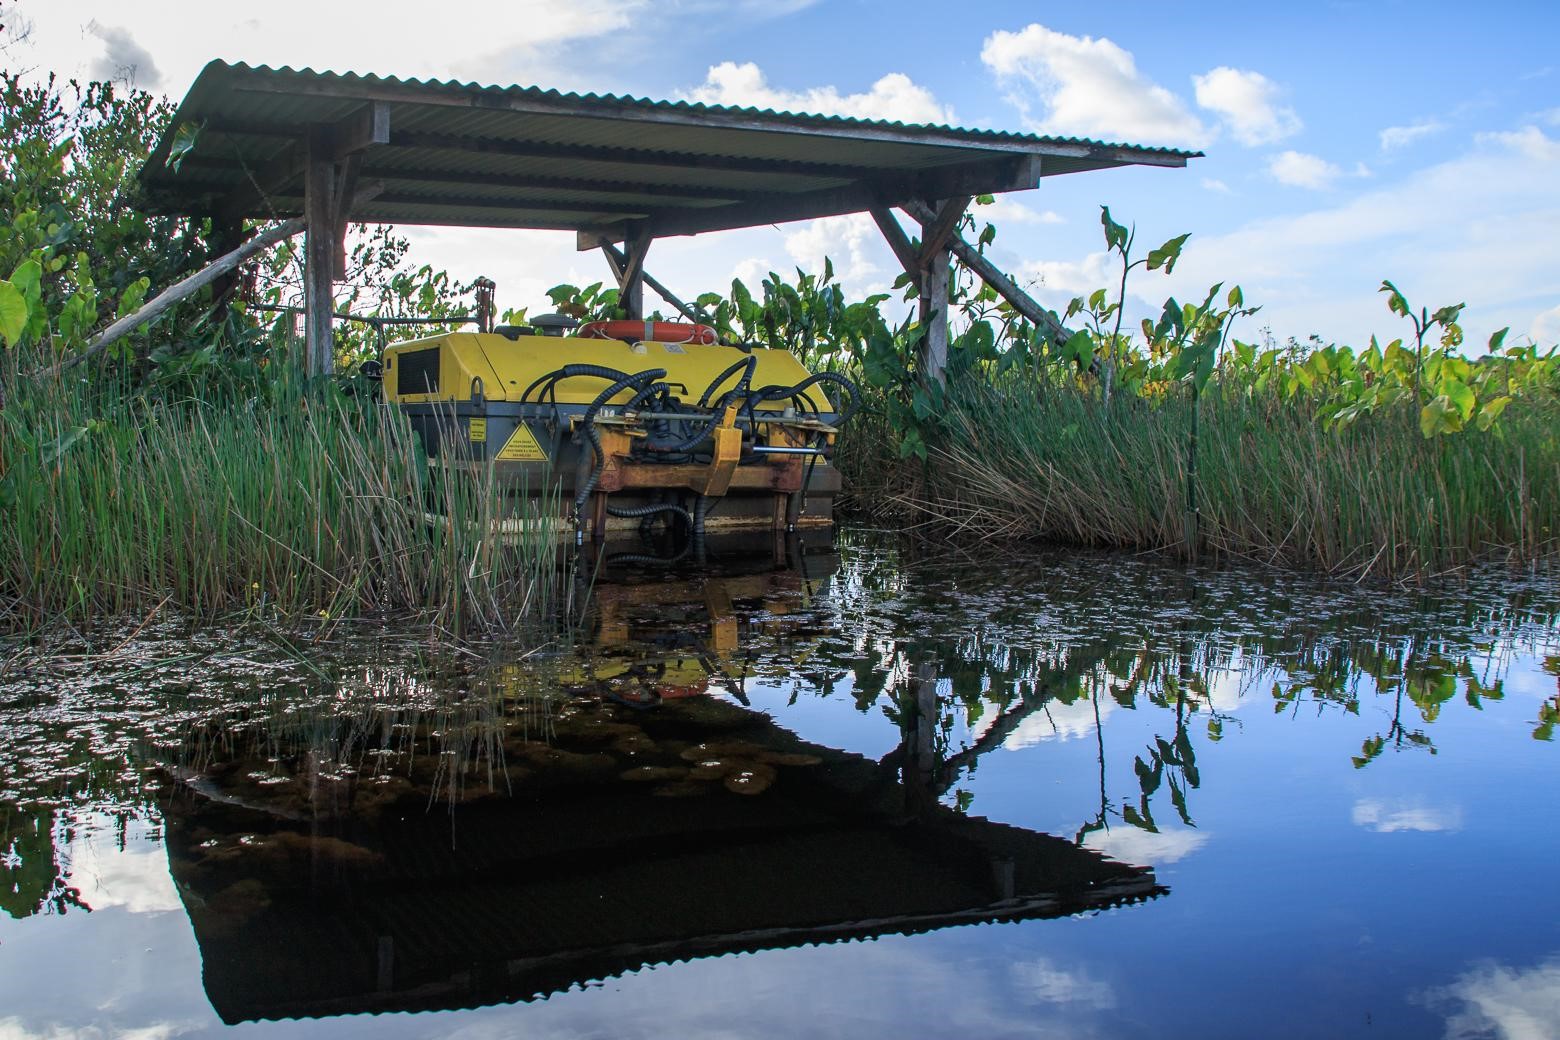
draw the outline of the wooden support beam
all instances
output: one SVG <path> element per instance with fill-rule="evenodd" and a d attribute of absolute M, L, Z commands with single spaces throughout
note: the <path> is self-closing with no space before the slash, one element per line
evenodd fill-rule
<path fill-rule="evenodd" d="M 332 220 L 332 229 L 334 237 L 333 258 L 333 279 L 345 282 L 347 275 L 347 259 L 345 241 L 350 215 L 348 209 L 356 191 L 361 163 L 361 152 L 353 152 L 337 163 L 335 168 L 336 178 L 332 196 L 333 207 Z"/>
<path fill-rule="evenodd" d="M 333 157 L 339 161 L 349 156 L 359 154 L 370 147 L 389 144 L 391 132 L 389 103 L 375 101 L 364 105 L 352 114 L 337 122 L 333 129 Z"/>
<path fill-rule="evenodd" d="M 647 227 L 641 227 L 624 245 L 623 253 L 625 258 L 620 274 L 619 287 L 619 302 L 630 319 L 643 319 L 643 270 L 645 257 L 653 240 Z"/>
<path fill-rule="evenodd" d="M 949 250 L 966 266 L 1008 302 L 1023 317 L 1057 343 L 1065 342 L 1071 334 L 1054 312 L 1044 307 L 1020 287 L 977 249 L 955 233 L 948 241 Z M 910 202 L 903 207 L 914 220 L 930 220 L 933 216 L 931 209 L 920 202 Z"/>
<path fill-rule="evenodd" d="M 939 205 L 932 220 L 923 224 L 923 232 L 917 260 L 920 266 L 926 266 L 939 253 L 945 252 L 948 240 L 955 232 L 972 197 L 968 195 L 944 199 Z"/>
<path fill-rule="evenodd" d="M 985 165 L 983 179 L 975 179 L 970 167 L 960 166 L 955 180 L 960 190 L 944 191 L 950 181 L 935 170 L 918 172 L 914 177 L 886 177 L 879 173 L 859 181 L 821 189 L 798 192 L 771 191 L 730 205 L 652 209 L 647 215 L 653 235 L 660 238 L 869 211 L 875 206 L 887 208 L 923 198 L 956 199 L 984 192 L 999 192 L 1034 187 L 1039 164 L 1026 159 L 1007 158 Z M 580 249 L 592 249 L 597 236 L 622 237 L 614 222 L 582 231 Z"/>
<path fill-rule="evenodd" d="M 337 186 L 332 135 L 329 129 L 321 128 L 311 133 L 308 143 L 305 177 L 305 219 L 307 223 L 305 250 L 305 363 L 308 376 L 330 375 L 334 366 L 333 323 L 333 300 L 337 230 L 337 208 L 334 195 Z"/>
<path fill-rule="evenodd" d="M 208 259 L 213 263 L 245 244 L 243 222 L 239 220 L 220 221 L 213 219 L 208 248 Z M 219 321 L 239 287 L 239 276 L 236 267 L 214 278 L 213 285 L 211 314 Z"/>
<path fill-rule="evenodd" d="M 83 351 L 65 359 L 52 367 L 34 372 L 35 376 L 50 376 L 82 363 L 97 355 L 117 340 L 159 316 L 180 301 L 229 274 L 246 260 L 271 246 L 304 230 L 304 218 L 292 218 L 258 235 L 164 290 L 133 313 L 114 322 L 92 340 Z"/>
<path fill-rule="evenodd" d="M 452 152 L 570 160 L 576 162 L 598 162 L 649 168 L 712 170 L 742 173 L 757 173 L 842 181 L 869 177 L 881 172 L 874 168 L 792 160 L 778 160 L 654 151 L 613 146 L 565 144 L 490 138 L 475 138 L 430 132 L 398 132 L 392 132 L 390 147 Z"/>
<path fill-rule="evenodd" d="M 247 260 L 268 248 L 307 229 L 305 218 L 297 216 L 258 234 L 190 275 L 168 287 L 133 313 L 117 320 L 92 339 L 84 350 L 49 368 L 36 371 L 32 375 L 52 375 L 86 361 L 100 353 L 115 341 L 156 318 L 177 303 L 234 271 Z M 370 201 L 382 188 L 378 185 L 369 184 L 359 191 L 354 204 Z"/>
<path fill-rule="evenodd" d="M 890 247 L 906 273 L 913 279 L 919 291 L 922 269 L 917 251 L 890 209 L 885 206 L 873 206 L 870 211 Z"/>
<path fill-rule="evenodd" d="M 257 170 L 245 168 L 243 180 L 219 206 L 216 219 L 222 222 L 236 222 L 248 217 L 270 218 L 275 214 L 273 200 L 285 194 L 305 172 L 307 147 L 303 142 L 292 141 Z"/>
<path fill-rule="evenodd" d="M 698 323 L 702 320 L 697 311 L 674 294 L 663 284 L 642 268 L 641 275 L 643 281 L 677 311 L 691 322 Z M 611 240 L 599 239 L 597 243 L 606 257 L 615 277 L 620 279 L 622 270 L 626 262 L 626 257 Z"/>

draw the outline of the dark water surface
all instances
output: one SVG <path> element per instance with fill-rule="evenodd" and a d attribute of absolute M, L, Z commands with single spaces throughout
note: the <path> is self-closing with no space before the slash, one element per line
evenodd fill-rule
<path fill-rule="evenodd" d="M 1052 1036 L 1057 1037 L 1560 1037 L 1560 747 L 1560 586 L 1496 570 L 1424 595 L 1335 586 L 1260 570 L 1196 571 L 1113 555 L 918 556 L 860 532 L 835 545 L 718 547 L 712 573 L 639 571 L 603 580 L 571 653 L 431 647 L 425 634 L 332 632 L 314 645 L 255 621 L 219 637 L 161 620 L 39 654 L 0 644 L 0 1038 L 246 1035 L 416 1037 Z"/>

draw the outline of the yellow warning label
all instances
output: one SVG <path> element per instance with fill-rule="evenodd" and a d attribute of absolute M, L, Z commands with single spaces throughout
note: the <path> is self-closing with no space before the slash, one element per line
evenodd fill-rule
<path fill-rule="evenodd" d="M 514 433 L 496 456 L 495 460 L 506 461 L 546 461 L 548 457 L 529 428 L 524 423 L 517 425 Z"/>
<path fill-rule="evenodd" d="M 485 418 L 472 418 L 469 422 L 469 441 L 472 443 L 482 443 L 486 442 L 487 436 L 487 422 Z"/>

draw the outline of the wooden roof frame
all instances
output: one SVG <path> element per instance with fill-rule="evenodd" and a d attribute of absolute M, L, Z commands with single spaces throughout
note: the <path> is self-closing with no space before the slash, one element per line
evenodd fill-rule
<path fill-rule="evenodd" d="M 644 253 L 654 239 L 871 211 L 923 294 L 923 319 L 947 328 L 934 299 L 946 277 L 947 253 L 969 249 L 955 230 L 971 197 L 1035 188 L 1047 176 L 1136 165 L 1181 167 L 1202 153 L 1087 140 L 542 90 L 261 67 L 213 61 L 201 72 L 139 174 L 143 206 L 152 211 L 211 216 L 229 245 L 245 219 L 303 218 L 308 228 L 306 314 L 312 370 L 329 370 L 331 287 L 340 274 L 346 221 L 573 230 L 580 250 L 623 244 L 616 257 L 607 251 L 626 307 L 638 316 L 644 278 Z M 918 247 L 897 227 L 891 208 L 926 210 Z M 1011 281 L 993 286 L 1011 299 Z M 1024 316 L 1044 311 L 1030 300 Z"/>

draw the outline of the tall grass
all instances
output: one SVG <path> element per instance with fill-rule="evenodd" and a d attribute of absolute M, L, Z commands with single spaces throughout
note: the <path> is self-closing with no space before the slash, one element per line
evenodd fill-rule
<path fill-rule="evenodd" d="M 1264 394 L 1219 393 L 1204 398 L 1198 447 L 1198 546 L 1203 552 L 1350 575 L 1403 575 L 1435 572 L 1495 555 L 1528 560 L 1560 551 L 1560 404 L 1543 397 L 1521 398 L 1506 410 L 1498 429 L 1425 439 L 1412 406 L 1375 414 L 1342 429 L 1326 430 L 1307 401 Z M 1153 404 L 1125 397 L 1107 411 L 1093 395 L 1066 387 L 1024 385 L 1013 379 L 994 386 L 972 381 L 951 388 L 941 436 L 925 461 L 892 459 L 869 441 L 893 442 L 869 422 L 850 431 L 840 457 L 857 507 L 880 517 L 988 537 L 1015 537 L 1100 547 L 1188 551 L 1191 534 L 1186 506 L 1190 402 L 1183 398 Z"/>
<path fill-rule="evenodd" d="M 428 467 L 409 427 L 398 413 L 326 385 L 282 385 L 267 399 L 243 403 L 159 400 L 55 386 L 27 388 L 0 411 L 0 628 L 25 629 L 64 617 L 76 624 L 103 615 L 144 612 L 161 603 L 205 617 L 238 612 L 339 615 L 369 611 L 419 612 L 445 625 L 505 626 L 549 610 L 565 588 L 557 569 L 555 535 L 535 517 L 557 512 L 556 498 L 528 504 L 505 494 L 490 474 L 471 476 Z M 494 537 L 495 522 L 508 533 Z"/>

